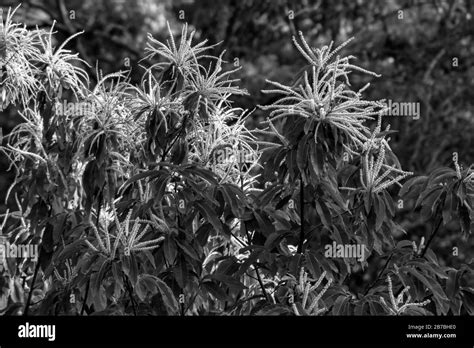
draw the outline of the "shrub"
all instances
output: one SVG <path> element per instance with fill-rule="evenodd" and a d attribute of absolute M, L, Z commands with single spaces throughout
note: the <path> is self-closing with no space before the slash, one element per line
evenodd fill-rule
<path fill-rule="evenodd" d="M 144 71 L 141 85 L 131 85 L 125 71 L 103 76 L 98 68 L 99 81 L 92 88 L 82 60 L 64 47 L 77 33 L 55 49 L 53 31 L 29 30 L 11 22 L 12 10 L 3 26 L 2 85 L 2 105 L 16 104 L 23 121 L 4 140 L 1 147 L 17 176 L 7 196 L 15 196 L 16 210 L 5 214 L 1 232 L 12 245 L 39 246 L 39 260 L 8 258 L 1 272 L 2 285 L 1 310 L 8 314 L 138 314 L 173 315 L 224 314 L 233 315 L 452 314 L 473 313 L 472 263 L 456 269 L 441 265 L 430 246 L 441 225 L 456 220 L 465 236 L 469 236 L 472 222 L 472 167 L 461 169 L 456 155 L 453 169 L 441 168 L 425 178 L 403 170 L 389 145 L 391 130 L 383 127 L 384 101 L 368 101 L 361 98 L 368 85 L 356 92 L 350 88 L 349 74 L 353 71 L 378 76 L 351 63 L 353 56 L 339 57 L 343 44 L 332 51 L 332 45 L 313 50 L 301 35 L 293 43 L 309 64 L 291 86 L 269 81 L 279 100 L 260 108 L 271 111 L 261 130 L 248 130 L 246 121 L 253 113 L 232 107 L 232 96 L 245 94 L 232 76 L 237 69 L 225 69 L 224 54 L 212 55 L 206 41 L 193 44 L 193 33 L 184 24 L 179 42 L 171 34 L 165 44 L 149 36 L 146 52 L 154 64 Z M 433 233 L 418 245 L 396 236 L 404 229 L 393 220 L 401 204 L 421 207 L 420 216 L 433 221 Z M 354 291 L 350 284 L 368 269 L 368 265 L 379 262 L 377 277 L 360 292 Z M 396 201 L 394 188 L 409 176 Z"/>

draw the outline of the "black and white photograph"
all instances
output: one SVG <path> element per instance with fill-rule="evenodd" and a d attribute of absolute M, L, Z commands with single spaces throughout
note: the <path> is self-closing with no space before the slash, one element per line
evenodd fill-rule
<path fill-rule="evenodd" d="M 335 343 L 474 346 L 474 281 L 474 2 L 469 0 L 212 0 L 0 0 L 0 346 L 45 344 L 118 343 L 151 344 L 158 333 L 168 343 L 264 345 Z"/>

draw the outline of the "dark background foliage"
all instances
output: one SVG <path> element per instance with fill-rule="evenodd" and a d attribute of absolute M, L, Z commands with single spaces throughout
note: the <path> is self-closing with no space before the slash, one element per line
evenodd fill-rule
<path fill-rule="evenodd" d="M 273 96 L 261 94 L 266 78 L 286 84 L 291 83 L 304 62 L 292 44 L 291 37 L 301 30 L 312 46 L 319 47 L 333 40 L 339 43 L 354 35 L 355 39 L 346 50 L 358 58 L 358 64 L 383 75 L 378 79 L 370 78 L 372 86 L 367 92 L 367 100 L 385 99 L 403 102 L 420 102 L 422 114 L 418 120 L 407 117 L 391 117 L 392 128 L 399 131 L 392 136 L 392 148 L 397 155 L 403 168 L 419 175 L 428 174 L 440 166 L 452 166 L 452 152 L 459 152 L 460 164 L 468 165 L 474 162 L 473 136 L 474 132 L 474 44 L 474 4 L 470 1 L 414 1 L 410 0 L 370 1 L 329 0 L 315 1 L 257 0 L 192 1 L 150 0 L 130 1 L 62 0 L 38 1 L 24 1 L 18 13 L 20 20 L 32 27 L 48 27 L 57 19 L 56 29 L 63 38 L 83 29 L 84 34 L 70 43 L 69 47 L 80 54 L 92 67 L 88 72 L 94 77 L 96 62 L 105 73 L 128 69 L 128 59 L 132 68 L 130 75 L 133 82 L 138 82 L 141 75 L 138 65 L 148 66 L 146 60 L 140 62 L 148 31 L 161 40 L 167 37 L 166 20 L 177 34 L 183 22 L 187 22 L 197 30 L 196 39 L 208 38 L 211 44 L 223 41 L 218 50 L 226 49 L 225 59 L 243 66 L 239 73 L 242 87 L 249 91 L 249 95 L 238 97 L 235 105 L 250 109 L 271 103 Z M 449 224 L 440 233 L 440 242 L 433 246 L 437 254 L 450 266 L 452 258 L 446 257 L 454 246 L 460 246 L 460 255 L 469 255 L 474 247 L 461 243 L 459 234 L 454 234 Z M 399 213 L 397 217 L 409 234 L 415 236 L 431 229 L 429 222 L 423 222 L 407 207 L 406 212 Z M 0 202 L 14 175 L 6 171 L 6 160 L 2 157 L 0 161 Z M 5 133 L 16 124 L 15 109 L 0 113 L 0 124 Z M 249 128 L 255 128 L 268 112 L 256 109 Z M 354 90 L 369 82 L 369 78 L 359 74 L 353 74 Z M 2 8 L 18 5 L 18 1 L 0 1 Z M 74 11 L 75 18 L 70 20 L 70 11 Z M 460 257 L 455 261 L 461 263 L 467 261 Z"/>

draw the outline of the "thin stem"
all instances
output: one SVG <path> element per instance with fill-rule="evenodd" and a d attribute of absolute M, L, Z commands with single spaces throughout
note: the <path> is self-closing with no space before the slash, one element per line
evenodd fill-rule
<path fill-rule="evenodd" d="M 40 266 L 41 262 L 41 258 L 43 254 L 41 251 L 43 241 L 42 238 L 39 247 L 40 251 L 39 255 L 35 269 L 29 293 L 28 296 L 27 302 L 25 306 L 25 310 L 24 315 L 27 316 L 28 314 L 31 303 L 32 296 L 33 292 Z M 46 98 L 40 100 L 39 110 L 43 110 L 46 102 Z M 51 211 L 49 210 L 47 215 L 48 217 L 51 215 Z"/>
<path fill-rule="evenodd" d="M 27 300 L 24 313 L 24 316 L 27 316 L 29 311 L 30 306 L 35 283 L 36 283 L 36 279 L 38 274 L 41 262 L 41 258 L 42 254 L 40 250 L 40 254 L 38 259 L 37 262 L 34 273 Z"/>
<path fill-rule="evenodd" d="M 302 176 L 301 174 L 300 181 L 300 233 L 299 242 L 298 246 L 297 251 L 298 254 L 302 253 L 303 249 L 304 239 L 305 234 L 304 227 L 304 185 Z"/>
<path fill-rule="evenodd" d="M 438 216 L 436 226 L 433 231 L 429 239 L 424 247 L 422 252 L 420 255 L 420 257 L 424 257 L 425 254 L 430 244 L 433 240 L 435 236 L 438 232 L 440 229 L 441 224 L 442 220 L 438 214 Z"/>
<path fill-rule="evenodd" d="M 267 301 L 269 301 L 269 296 L 267 293 L 265 288 L 259 271 L 259 267 L 254 263 L 252 264 L 255 269 L 256 274 L 258 283 L 259 283 L 261 290 Z M 240 223 L 243 224 L 247 238 L 247 243 L 249 247 L 251 244 L 252 239 L 246 225 L 246 222 L 244 221 L 240 218 Z M 242 174 L 242 165 L 241 163 L 239 164 L 240 170 L 240 180 L 241 190 L 244 191 L 244 182 Z M 239 151 L 242 151 L 240 141 L 239 143 Z"/>
<path fill-rule="evenodd" d="M 393 255 L 393 251 L 387 259 L 382 269 L 379 273 L 376 278 L 366 290 L 364 293 L 364 296 L 368 294 L 368 293 L 375 285 L 379 280 L 387 268 L 391 259 L 392 259 Z"/>
<path fill-rule="evenodd" d="M 136 308 L 132 293 L 130 280 L 129 279 L 125 274 L 123 274 L 123 278 L 127 288 L 128 295 L 132 305 L 134 316 L 137 316 Z"/>
<path fill-rule="evenodd" d="M 255 263 L 251 264 L 254 266 L 257 278 L 257 280 L 264 295 L 267 301 L 269 301 L 269 297 L 264 286 L 261 276 L 259 272 L 259 268 Z M 243 220 L 243 224 L 247 237 L 249 247 L 251 244 L 251 236 L 248 230 L 245 222 Z"/>
<path fill-rule="evenodd" d="M 185 314 L 191 307 L 194 303 L 197 297 L 198 293 L 197 291 L 193 296 L 192 299 L 187 306 L 184 311 Z"/>
<path fill-rule="evenodd" d="M 84 313 L 88 297 L 89 293 L 90 283 L 90 278 L 89 278 L 87 283 L 85 296 L 84 299 L 80 314 L 82 316 Z"/>

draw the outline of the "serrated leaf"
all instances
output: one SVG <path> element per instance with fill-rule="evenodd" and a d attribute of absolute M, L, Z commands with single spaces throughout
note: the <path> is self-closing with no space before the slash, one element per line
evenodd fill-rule
<path fill-rule="evenodd" d="M 405 270 L 416 278 L 421 281 L 422 284 L 432 292 L 434 296 L 434 300 L 437 304 L 437 308 L 441 313 L 445 314 L 449 308 L 448 299 L 439 284 L 436 280 L 428 276 L 422 274 L 412 267 L 404 267 Z"/>
<path fill-rule="evenodd" d="M 298 144 L 296 160 L 297 165 L 300 172 L 302 173 L 305 171 L 307 164 L 306 157 L 308 152 L 307 149 L 307 142 L 310 136 L 311 135 L 307 134 L 301 140 Z"/>
<path fill-rule="evenodd" d="M 196 252 L 190 245 L 186 245 L 186 243 L 184 242 L 182 243 L 178 241 L 176 241 L 177 245 L 181 248 L 180 249 L 184 251 L 188 256 L 197 261 L 201 261 L 200 260 Z"/>
<path fill-rule="evenodd" d="M 386 213 L 385 215 L 386 209 L 385 204 L 383 198 L 377 195 L 374 200 L 375 206 L 376 221 L 375 226 L 376 231 L 380 230 L 381 227 L 386 218 Z"/>
<path fill-rule="evenodd" d="M 413 177 L 407 180 L 403 185 L 399 192 L 399 197 L 403 197 L 409 192 L 412 187 L 425 184 L 427 181 L 428 177 L 424 176 L 416 176 L 418 177 Z"/>
<path fill-rule="evenodd" d="M 410 264 L 433 274 L 442 279 L 447 279 L 448 275 L 443 271 L 439 269 L 437 269 L 437 265 L 435 264 L 431 264 L 425 261 L 424 263 L 422 260 L 413 260 Z"/>
<path fill-rule="evenodd" d="M 173 269 L 174 278 L 180 287 L 180 288 L 184 289 L 188 280 L 188 271 L 184 257 L 180 257 L 180 259 L 178 263 Z"/>
<path fill-rule="evenodd" d="M 325 226 L 329 229 L 332 227 L 332 219 L 331 214 L 327 206 L 323 200 L 322 199 L 318 199 L 315 203 L 317 213 L 323 224 Z"/>
<path fill-rule="evenodd" d="M 446 294 L 450 299 L 454 299 L 454 297 L 458 294 L 459 288 L 458 279 L 459 281 L 459 272 L 456 270 L 451 270 L 448 274 L 448 279 L 446 283 Z"/>
<path fill-rule="evenodd" d="M 228 301 L 230 298 L 230 296 L 226 294 L 226 293 L 221 286 L 212 281 L 205 281 L 207 282 L 203 282 L 201 286 L 210 294 L 216 298 L 218 300 L 222 302 Z"/>
<path fill-rule="evenodd" d="M 175 261 L 177 253 L 177 250 L 175 242 L 173 239 L 172 235 L 168 235 L 165 240 L 163 244 L 163 252 L 166 260 L 169 265 L 173 265 Z"/>
<path fill-rule="evenodd" d="M 266 306 L 258 311 L 257 311 L 256 315 L 265 316 L 277 316 L 290 315 L 293 313 L 287 308 L 289 307 L 279 304 L 271 304 L 273 305 Z"/>
<path fill-rule="evenodd" d="M 244 285 L 237 279 L 232 276 L 224 275 L 225 274 L 214 273 L 216 274 L 211 274 L 211 278 L 215 280 L 219 281 L 224 284 L 231 288 L 239 291 L 248 288 Z"/>
<path fill-rule="evenodd" d="M 315 257 L 310 252 L 306 251 L 305 256 L 306 266 L 309 271 L 314 279 L 319 279 L 321 272 L 319 263 Z"/>
<path fill-rule="evenodd" d="M 335 315 L 344 315 L 343 309 L 344 305 L 349 299 L 350 298 L 345 295 L 341 295 L 343 296 L 339 296 L 334 303 L 332 310 L 332 314 Z"/>
<path fill-rule="evenodd" d="M 156 285 L 162 297 L 164 303 L 168 312 L 168 314 L 173 315 L 177 314 L 179 310 L 179 306 L 177 301 L 173 293 L 173 292 L 167 284 L 163 281 L 157 277 L 156 278 Z"/>
<path fill-rule="evenodd" d="M 206 202 L 202 203 L 198 202 L 193 203 L 196 205 L 201 213 L 205 218 L 207 221 L 211 223 L 216 232 L 223 232 L 222 222 L 221 221 L 214 211 L 210 208 Z"/>
<path fill-rule="evenodd" d="M 241 202 L 244 202 L 241 200 L 239 201 L 234 191 L 230 188 L 229 184 L 223 184 L 220 188 L 220 193 L 221 191 L 227 204 L 231 207 L 232 213 L 233 213 L 235 217 L 240 217 L 240 206 Z M 237 187 L 235 189 L 239 190 Z"/>
<path fill-rule="evenodd" d="M 101 265 L 99 271 L 96 276 L 93 283 L 93 288 L 95 293 L 98 294 L 99 294 L 102 281 L 108 269 L 109 264 L 109 260 L 105 260 Z"/>

